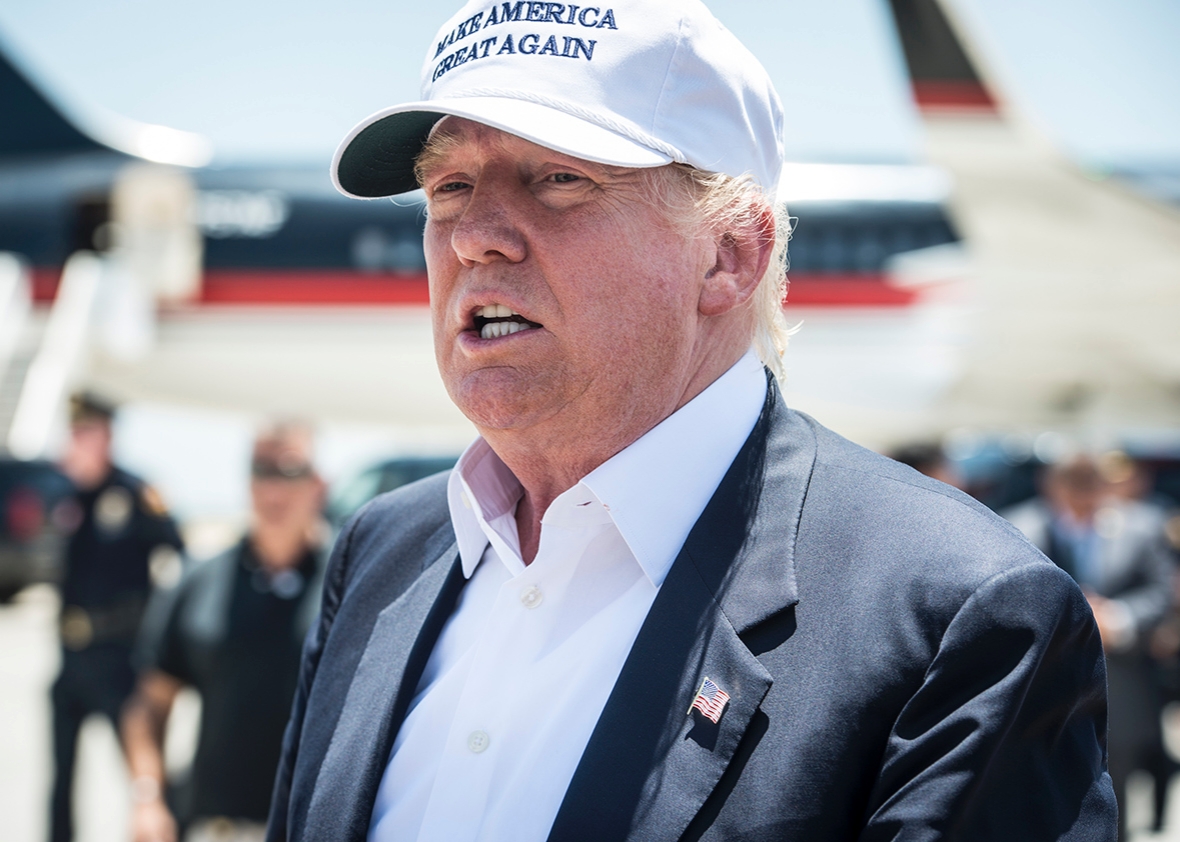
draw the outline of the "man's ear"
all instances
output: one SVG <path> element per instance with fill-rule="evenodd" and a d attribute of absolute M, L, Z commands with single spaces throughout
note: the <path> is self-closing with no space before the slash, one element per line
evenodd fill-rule
<path fill-rule="evenodd" d="M 714 236 L 714 261 L 703 282 L 698 304 L 699 313 L 706 316 L 718 316 L 744 305 L 753 295 L 768 266 L 775 243 L 776 224 L 773 211 L 768 205 L 763 207 L 758 215 L 746 224 Z"/>

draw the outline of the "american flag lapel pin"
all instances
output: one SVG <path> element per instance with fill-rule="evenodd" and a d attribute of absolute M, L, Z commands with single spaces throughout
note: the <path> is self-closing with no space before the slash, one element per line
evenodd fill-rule
<path fill-rule="evenodd" d="M 721 716 L 729 700 L 730 696 L 708 677 L 704 677 L 702 684 L 694 698 L 690 707 L 688 713 L 695 709 L 715 724 L 719 722 Z"/>

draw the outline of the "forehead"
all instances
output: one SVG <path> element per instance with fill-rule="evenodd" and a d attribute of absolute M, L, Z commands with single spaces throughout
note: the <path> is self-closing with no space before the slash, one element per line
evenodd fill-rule
<path fill-rule="evenodd" d="M 89 416 L 71 422 L 70 429 L 72 433 L 82 435 L 97 432 L 109 432 L 111 428 L 111 423 L 107 419 L 95 416 Z"/>
<path fill-rule="evenodd" d="M 253 447 L 253 455 L 255 459 L 272 459 L 289 456 L 310 457 L 312 449 L 312 437 L 310 432 L 298 429 L 290 429 L 273 432 L 267 432 L 256 438 Z"/>
<path fill-rule="evenodd" d="M 426 173 L 454 158 L 475 155 L 482 157 L 498 156 L 515 159 L 522 162 L 542 160 L 567 163 L 591 171 L 599 171 L 605 174 L 621 175 L 636 171 L 629 168 L 611 166 L 580 158 L 543 146 L 492 126 L 456 116 L 446 116 L 436 124 L 417 160 L 419 171 Z"/>

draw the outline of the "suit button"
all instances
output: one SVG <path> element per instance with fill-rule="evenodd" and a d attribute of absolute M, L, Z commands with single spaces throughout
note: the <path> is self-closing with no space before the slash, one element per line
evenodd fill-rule
<path fill-rule="evenodd" d="M 544 597 L 541 589 L 535 586 L 530 586 L 521 592 L 520 597 L 520 601 L 526 608 L 531 609 L 538 607 L 542 602 Z"/>
<path fill-rule="evenodd" d="M 477 730 L 468 735 L 467 742 L 467 746 L 472 753 L 481 753 L 486 750 L 490 742 L 490 738 L 488 734 L 481 730 Z"/>

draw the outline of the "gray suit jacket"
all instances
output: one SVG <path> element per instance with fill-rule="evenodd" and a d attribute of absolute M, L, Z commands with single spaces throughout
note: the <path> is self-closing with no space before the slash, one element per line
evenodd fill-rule
<path fill-rule="evenodd" d="M 1172 603 L 1174 564 L 1165 541 L 1163 513 L 1143 504 L 1129 503 L 1107 509 L 1097 551 L 1097 580 L 1091 585 L 1099 595 L 1120 601 L 1128 609 L 1135 637 L 1129 644 L 1107 652 L 1110 708 L 1109 713 L 1109 736 L 1112 755 L 1128 753 L 1137 758 L 1141 752 L 1156 749 L 1162 742 L 1160 716 L 1164 701 L 1155 666 L 1148 653 L 1149 636 Z M 1036 499 L 1003 513 L 1040 549 L 1052 557 L 1051 512 L 1043 501 Z"/>
<path fill-rule="evenodd" d="M 1007 524 L 962 494 L 848 442 L 785 406 L 772 384 L 762 417 L 695 526 L 656 598 L 576 770 L 551 832 L 550 840 L 874 840 L 895 839 L 1114 840 L 1115 806 L 1105 763 L 1105 680 L 1100 642 L 1085 600 L 1072 581 Z M 310 637 L 272 805 L 269 840 L 363 840 L 387 757 L 424 664 L 463 584 L 446 503 L 444 475 L 379 498 L 358 514 L 340 538 L 330 566 L 321 621 Z M 730 702 L 717 725 L 686 711 L 705 674 L 730 692 Z"/>

